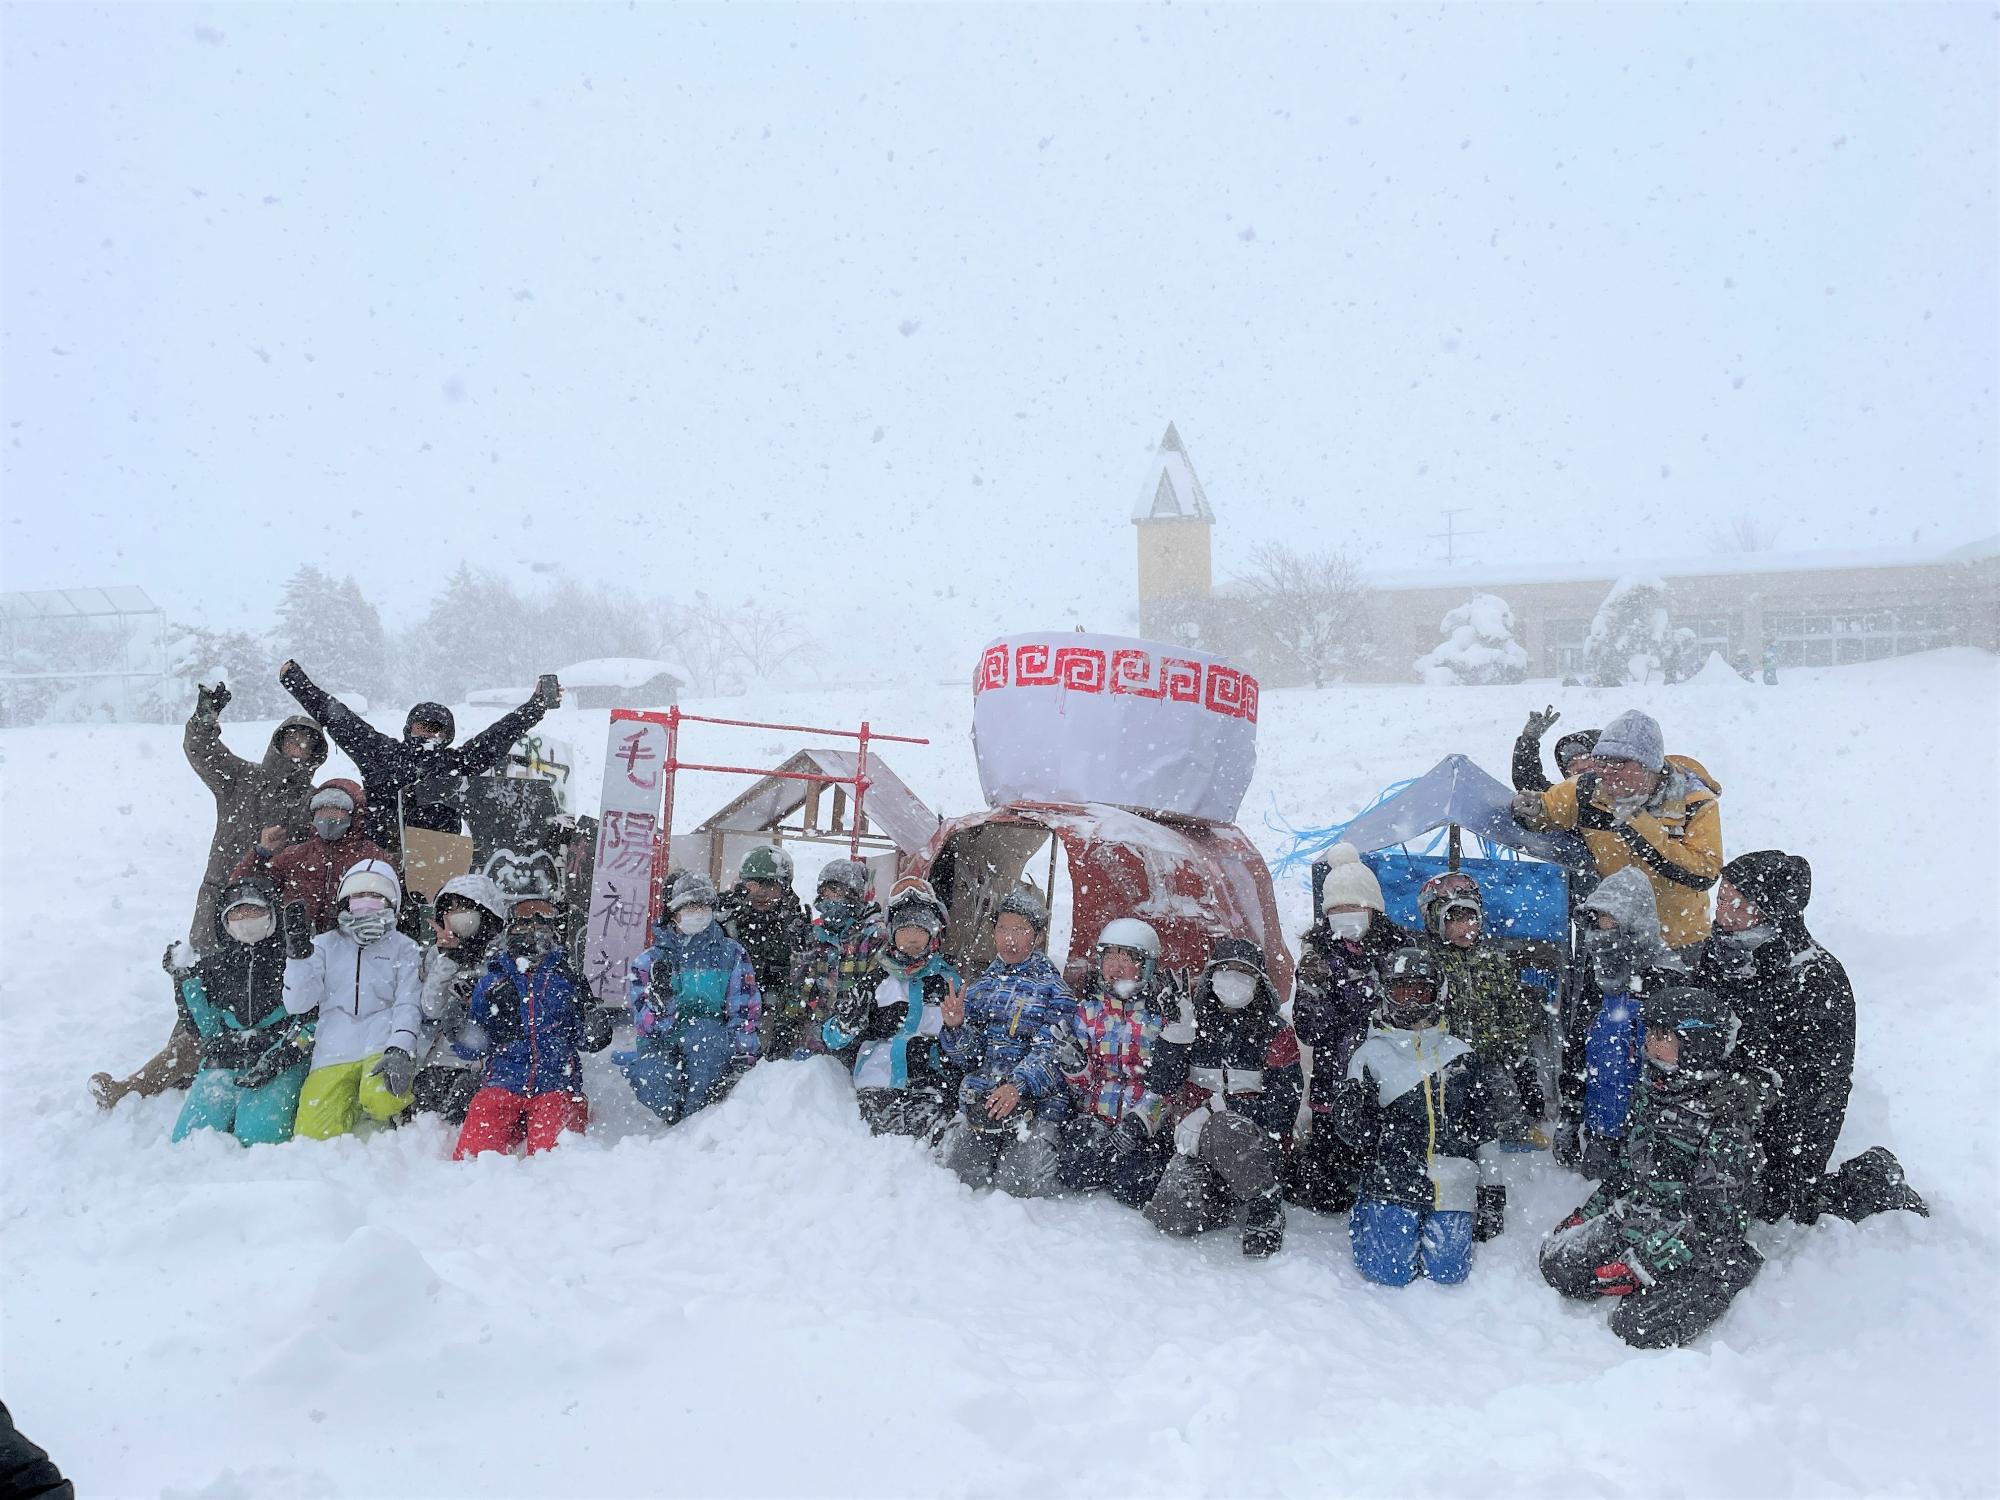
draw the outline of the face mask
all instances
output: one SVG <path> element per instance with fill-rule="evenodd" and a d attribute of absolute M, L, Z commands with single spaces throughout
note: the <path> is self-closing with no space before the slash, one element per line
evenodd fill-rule
<path fill-rule="evenodd" d="M 1238 970 L 1221 970 L 1211 978 L 1211 988 L 1219 1003 L 1225 1008 L 1231 1010 L 1240 1010 L 1247 1007 L 1255 996 L 1257 985 L 1256 977 Z"/>
<path fill-rule="evenodd" d="M 445 927 L 456 937 L 462 939 L 469 939 L 477 935 L 482 924 L 481 915 L 477 912 L 460 909 L 447 912 L 443 919 Z"/>
<path fill-rule="evenodd" d="M 1118 999 L 1130 999 L 1139 992 L 1140 984 L 1139 980 L 1127 978 L 1114 981 L 1110 987 L 1112 992 Z"/>
<path fill-rule="evenodd" d="M 509 952 L 517 957 L 538 958 L 552 951 L 558 945 L 554 923 L 543 921 L 531 921 L 510 926 L 507 936 L 507 947 Z"/>
<path fill-rule="evenodd" d="M 226 929 L 231 938 L 243 944 L 253 944 L 269 938 L 275 930 L 276 924 L 274 916 L 267 911 L 251 917 L 227 919 L 225 923 Z"/>
<path fill-rule="evenodd" d="M 351 828 L 352 817 L 344 816 L 315 818 L 314 827 L 319 837 L 325 841 L 332 842 L 339 840 Z"/>
<path fill-rule="evenodd" d="M 379 909 L 358 912 L 351 907 L 341 911 L 336 919 L 338 927 L 357 942 L 365 946 L 379 939 L 394 927 L 395 915 L 380 898 L 358 898 L 354 901 L 374 901 Z"/>
<path fill-rule="evenodd" d="M 713 923 L 713 913 L 709 908 L 692 907 L 684 909 L 675 915 L 676 928 L 683 936 L 692 937 L 704 932 Z"/>
<path fill-rule="evenodd" d="M 1737 931 L 1721 934 L 1724 942 L 1745 953 L 1753 953 L 1762 947 L 1776 936 L 1775 928 L 1767 924 L 1760 924 Z"/>
<path fill-rule="evenodd" d="M 415 750 L 425 753 L 432 753 L 442 748 L 443 742 L 441 737 L 411 735 L 406 735 L 406 743 Z"/>
<path fill-rule="evenodd" d="M 823 897 L 816 900 L 816 906 L 822 918 L 831 926 L 844 926 L 854 918 L 857 909 L 854 903 L 845 899 L 831 899 Z"/>
<path fill-rule="evenodd" d="M 1357 942 L 1364 938 L 1370 925 L 1370 916 L 1364 912 L 1337 912 L 1328 914 L 1326 919 L 1330 931 L 1336 939 L 1352 942 Z"/>
<path fill-rule="evenodd" d="M 1392 997 L 1383 1001 L 1380 1008 L 1381 1018 L 1385 1024 L 1395 1029 L 1420 1030 L 1436 1025 L 1442 1009 L 1434 998 L 1412 1002 L 1399 1002 Z"/>
<path fill-rule="evenodd" d="M 1638 953 L 1638 945 L 1630 935 L 1620 930 L 1593 930 L 1585 935 L 1584 941 L 1594 974 L 1600 985 L 1620 990 L 1631 982 Z"/>

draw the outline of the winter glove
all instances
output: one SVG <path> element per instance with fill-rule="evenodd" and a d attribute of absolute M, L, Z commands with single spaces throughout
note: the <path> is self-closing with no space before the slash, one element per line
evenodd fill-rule
<path fill-rule="evenodd" d="M 1626 1238 L 1635 1244 L 1636 1254 L 1628 1254 L 1627 1263 L 1636 1266 L 1641 1274 L 1650 1269 L 1654 1276 L 1668 1274 L 1685 1266 L 1693 1259 L 1692 1251 L 1679 1236 L 1676 1227 L 1663 1227 L 1647 1232 L 1632 1228 L 1625 1231 Z M 1650 1282 L 1652 1276 L 1642 1277 Z"/>
<path fill-rule="evenodd" d="M 1477 1187 L 1474 1237 L 1475 1241 L 1487 1241 L 1504 1233 L 1507 1190 L 1503 1184 L 1481 1184 Z"/>
<path fill-rule="evenodd" d="M 1182 1046 L 1191 1046 L 1196 1039 L 1196 1026 L 1192 996 L 1183 992 L 1179 998 L 1178 1018 L 1164 1026 L 1160 1034 L 1160 1040 Z"/>
<path fill-rule="evenodd" d="M 162 956 L 162 968 L 177 981 L 192 972 L 199 960 L 199 954 L 183 939 L 177 939 L 167 945 Z"/>
<path fill-rule="evenodd" d="M 1336 1135 L 1351 1146 L 1365 1147 L 1377 1131 L 1379 1119 L 1379 1084 L 1371 1070 L 1364 1067 L 1361 1079 L 1345 1079 L 1336 1087 L 1329 1108 L 1327 1123 Z"/>
<path fill-rule="evenodd" d="M 1135 1112 L 1127 1112 L 1112 1130 L 1111 1143 L 1113 1151 L 1121 1155 L 1132 1155 L 1145 1149 L 1152 1139 L 1154 1127 L 1145 1115 Z"/>
<path fill-rule="evenodd" d="M 287 959 L 305 959 L 311 956 L 313 949 L 313 933 L 304 902 L 294 901 L 285 904 L 282 923 Z"/>
<path fill-rule="evenodd" d="M 287 1070 L 310 1059 L 312 1048 L 312 1028 L 308 1025 L 295 1025 L 287 1030 L 279 1039 L 251 1064 L 237 1073 L 234 1084 L 241 1089 L 256 1089 L 266 1086 Z"/>
<path fill-rule="evenodd" d="M 836 1028 L 851 1037 L 859 1035 L 865 1027 L 873 1002 L 873 996 L 858 987 L 837 997 L 832 1008 L 831 1018 Z"/>
<path fill-rule="evenodd" d="M 1538 741 L 1560 719 L 1560 713 L 1551 705 L 1538 712 L 1531 712 L 1528 716 L 1522 732 L 1524 737 Z"/>
<path fill-rule="evenodd" d="M 560 706 L 561 690 L 557 674 L 553 673 L 545 673 L 538 677 L 535 690 L 535 697 L 544 709 L 555 709 Z"/>
<path fill-rule="evenodd" d="M 225 682 L 219 680 L 212 688 L 198 684 L 198 712 L 211 713 L 219 716 L 223 710 L 231 700 L 232 695 Z"/>
<path fill-rule="evenodd" d="M 1635 1268 L 1622 1261 L 1615 1261 L 1597 1267 L 1594 1272 L 1595 1285 L 1594 1289 L 1599 1296 L 1624 1296 L 1640 1289 L 1646 1280 Z"/>
<path fill-rule="evenodd" d="M 1584 772 L 1576 778 L 1577 790 L 1578 827 L 1598 830 L 1609 830 L 1616 826 L 1618 820 L 1608 805 L 1601 804 L 1599 800 L 1602 795 L 1600 779 L 1597 772 Z"/>
<path fill-rule="evenodd" d="M 609 1046 L 612 1039 L 616 1016 L 614 1009 L 600 1006 L 590 1006 L 583 1011 L 580 1025 L 579 1049 L 585 1052 L 598 1052 Z"/>
<path fill-rule="evenodd" d="M 1174 1141 L 1176 1152 L 1191 1157 L 1198 1157 L 1202 1133 L 1214 1113 L 1210 1105 L 1202 1105 L 1185 1116 L 1175 1127 Z"/>
<path fill-rule="evenodd" d="M 417 1068 L 415 1058 L 403 1048 L 392 1046 L 385 1050 L 371 1072 L 371 1076 L 379 1077 L 390 1094 L 400 1097 L 410 1094 Z"/>

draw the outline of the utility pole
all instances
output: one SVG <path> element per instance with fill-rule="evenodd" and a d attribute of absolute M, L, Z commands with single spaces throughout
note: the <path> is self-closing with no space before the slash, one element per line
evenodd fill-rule
<path fill-rule="evenodd" d="M 1446 508 L 1442 513 L 1445 519 L 1446 531 L 1431 534 L 1432 539 L 1443 540 L 1446 544 L 1446 568 L 1454 566 L 1456 562 L 1456 542 L 1463 538 L 1482 535 L 1482 531 L 1469 531 L 1458 529 L 1455 524 L 1455 518 L 1458 514 L 1467 513 L 1471 507 Z"/>

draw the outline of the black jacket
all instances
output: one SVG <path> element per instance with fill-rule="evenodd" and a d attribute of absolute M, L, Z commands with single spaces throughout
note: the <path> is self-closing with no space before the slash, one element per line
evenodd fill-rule
<path fill-rule="evenodd" d="M 1311 1100 L 1316 1112 L 1330 1107 L 1334 1093 L 1345 1076 L 1347 1061 L 1367 1033 L 1369 1020 L 1382 997 L 1378 968 L 1387 956 L 1410 942 L 1412 938 L 1380 912 L 1372 912 L 1369 929 L 1356 945 L 1334 938 L 1323 914 L 1306 933 L 1294 983 L 1293 1022 L 1299 1040 L 1314 1049 Z"/>
<path fill-rule="evenodd" d="M 1479 1172 L 1474 1153 L 1520 1114 L 1512 1085 L 1465 1043 L 1436 1027 L 1417 1032 L 1376 1025 L 1348 1064 L 1352 1075 L 1341 1082 L 1333 1095 L 1330 1123 L 1337 1134 L 1360 1152 L 1366 1162 L 1359 1188 L 1360 1196 L 1418 1210 L 1474 1211 Z"/>
<path fill-rule="evenodd" d="M 1297 1038 L 1278 1012 L 1276 996 L 1268 981 L 1260 978 L 1258 997 L 1242 1011 L 1229 1011 L 1215 999 L 1206 972 L 1197 983 L 1192 1003 L 1193 1031 L 1182 1019 L 1168 1025 L 1154 1043 L 1143 1075 L 1146 1087 L 1167 1102 L 1169 1116 L 1176 1121 L 1222 1092 L 1229 1113 L 1244 1115 L 1275 1136 L 1291 1135 L 1303 1089 Z"/>
<path fill-rule="evenodd" d="M 4 1404 L 0 1402 L 0 1500 L 75 1500 L 75 1492 L 43 1449 L 26 1438 L 15 1426 Z"/>
<path fill-rule="evenodd" d="M 1808 861 L 1775 851 L 1760 851 L 1731 860 L 1722 875 L 1756 906 L 1775 934 L 1761 946 L 1748 951 L 1718 930 L 1704 945 L 1699 980 L 1727 1001 L 1741 1024 L 1735 1061 L 1740 1069 L 1761 1078 L 1770 1094 L 1756 1132 L 1764 1160 L 1762 1184 L 1765 1214 L 1773 1219 L 1788 1213 L 1809 1222 L 1816 1214 L 1817 1189 L 1843 1125 L 1853 1075 L 1856 1021 L 1853 988 L 1841 963 L 1814 941 L 1802 920 L 1812 890 Z"/>
<path fill-rule="evenodd" d="M 784 890 L 772 910 L 760 912 L 751 906 L 742 884 L 723 894 L 719 914 L 728 934 L 743 947 L 753 967 L 766 1009 L 792 1009 L 788 1001 L 791 965 L 794 956 L 809 940 L 811 921 L 795 892 Z"/>
<path fill-rule="evenodd" d="M 367 796 L 365 819 L 369 838 L 400 861 L 402 826 L 457 833 L 463 826 L 463 781 L 500 767 L 514 741 L 544 717 L 545 707 L 533 697 L 462 745 L 446 745 L 431 751 L 382 733 L 314 683 L 296 666 L 281 675 L 281 682 L 354 763 L 360 773 Z"/>
<path fill-rule="evenodd" d="M 272 1045 L 276 1032 L 292 1022 L 283 1005 L 283 984 L 286 955 L 281 919 L 282 909 L 276 886 L 265 876 L 256 875 L 226 884 L 219 893 L 212 937 L 192 973 L 180 982 L 177 997 L 184 1022 L 200 1035 L 199 1056 L 201 1067 L 238 1069 L 250 1065 Z M 280 924 L 271 935 L 258 943 L 243 944 L 228 936 L 223 919 L 237 893 L 253 891 L 262 898 Z M 196 1019 L 191 1002 L 197 993 L 211 1010 L 206 1028 Z"/>

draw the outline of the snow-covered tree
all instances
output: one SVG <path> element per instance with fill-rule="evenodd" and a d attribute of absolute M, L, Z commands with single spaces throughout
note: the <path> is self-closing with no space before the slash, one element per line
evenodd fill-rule
<path fill-rule="evenodd" d="M 278 660 L 296 658 L 324 684 L 334 689 L 358 691 L 372 698 L 385 693 L 389 677 L 387 643 L 378 611 L 365 599 L 352 575 L 338 580 L 311 564 L 302 565 L 285 584 L 272 639 Z"/>
<path fill-rule="evenodd" d="M 228 683 L 232 696 L 227 716 L 242 719 L 281 718 L 297 712 L 297 706 L 276 680 L 276 663 L 269 642 L 245 630 L 223 630 L 184 624 L 170 627 L 167 644 L 167 678 L 161 687 L 161 711 L 169 717 L 183 719 L 194 709 L 196 684 Z"/>
<path fill-rule="evenodd" d="M 1583 648 L 1583 668 L 1586 681 L 1598 686 L 1613 687 L 1656 680 L 1662 676 L 1669 638 L 1669 617 L 1665 602 L 1665 583 L 1657 577 L 1633 575 L 1617 579 L 1594 617 Z"/>
<path fill-rule="evenodd" d="M 1480 594 L 1446 614 L 1441 624 L 1443 643 L 1413 664 L 1421 680 L 1432 686 L 1513 683 L 1526 679 L 1530 657 L 1513 637 L 1514 619 L 1511 608 L 1496 595 Z"/>

